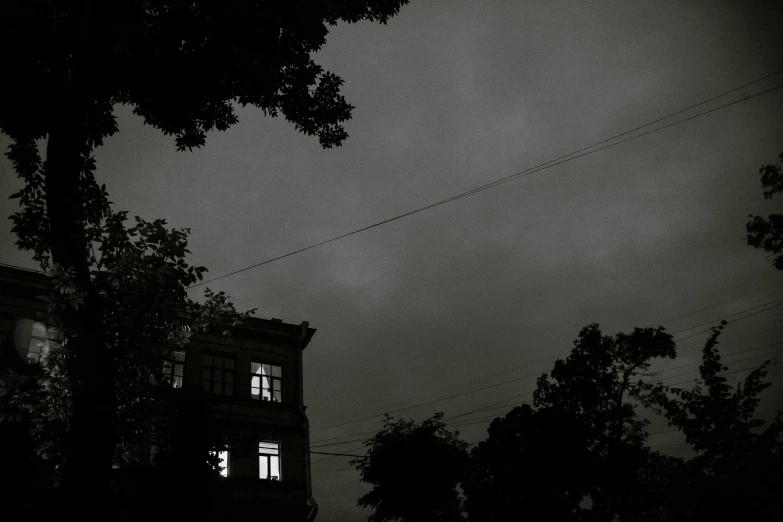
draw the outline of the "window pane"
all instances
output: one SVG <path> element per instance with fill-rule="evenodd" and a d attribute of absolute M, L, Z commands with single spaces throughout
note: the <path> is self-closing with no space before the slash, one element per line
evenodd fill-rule
<path fill-rule="evenodd" d="M 233 359 L 226 359 L 225 362 L 225 368 L 233 371 L 235 363 Z"/>
<path fill-rule="evenodd" d="M 223 368 L 224 362 L 224 358 L 222 357 L 215 356 L 214 359 L 214 366 L 218 368 Z"/>
<path fill-rule="evenodd" d="M 213 356 L 209 355 L 204 355 L 202 359 L 202 365 L 207 366 L 213 366 Z"/>
<path fill-rule="evenodd" d="M 233 385 L 229 384 L 226 384 L 225 387 L 225 395 L 232 396 L 233 394 Z"/>
<path fill-rule="evenodd" d="M 267 376 L 271 374 L 271 370 L 270 365 L 266 364 L 263 364 L 262 367 L 262 374 Z"/>
<path fill-rule="evenodd" d="M 261 441 L 263 442 L 259 442 L 259 452 L 265 454 L 278 455 L 279 449 L 279 443 L 275 442 Z"/>
<path fill-rule="evenodd" d="M 280 391 L 276 391 L 274 392 L 273 393 L 274 401 L 277 402 L 282 402 L 282 395 Z"/>
<path fill-rule="evenodd" d="M 281 381 L 276 379 L 272 381 L 273 386 L 273 390 L 278 391 L 282 390 L 281 389 Z"/>
<path fill-rule="evenodd" d="M 214 378 L 213 376 L 213 381 L 222 383 L 223 381 L 223 370 L 219 369 L 215 369 L 213 372 Z"/>
<path fill-rule="evenodd" d="M 229 468 L 228 451 L 219 451 L 218 454 L 218 458 L 221 459 L 220 466 L 222 468 L 220 472 L 221 476 L 227 477 L 229 472 Z"/>
<path fill-rule="evenodd" d="M 267 479 L 268 475 L 269 457 L 263 456 L 259 456 L 259 479 Z"/>
<path fill-rule="evenodd" d="M 271 395 L 269 390 L 267 389 L 262 389 L 261 398 L 262 396 L 262 401 L 268 401 L 271 399 Z"/>
<path fill-rule="evenodd" d="M 234 377 L 234 375 L 232 371 L 225 371 L 225 375 L 224 382 L 227 383 L 233 383 Z"/>
<path fill-rule="evenodd" d="M 181 376 L 179 377 L 175 376 L 174 378 L 173 385 L 174 388 L 181 388 L 183 380 Z"/>
<path fill-rule="evenodd" d="M 272 366 L 272 376 L 277 377 L 281 377 L 281 367 L 279 366 Z"/>
<path fill-rule="evenodd" d="M 256 376 L 253 376 L 251 379 L 251 387 L 256 388 L 260 388 L 260 377 Z"/>
<path fill-rule="evenodd" d="M 174 368 L 174 375 L 177 376 L 183 376 L 183 371 L 184 369 L 182 365 L 176 365 Z M 170 373 L 170 370 L 169 372 L 166 373 Z"/>
<path fill-rule="evenodd" d="M 185 352 L 183 351 L 175 351 L 174 354 L 175 360 L 183 362 L 185 361 Z"/>
<path fill-rule="evenodd" d="M 205 369 L 202 369 L 202 379 L 210 381 L 211 379 L 211 370 L 207 368 L 203 368 Z"/>
<path fill-rule="evenodd" d="M 43 351 L 43 344 L 40 339 L 32 339 L 28 351 L 28 357 L 27 355 L 28 362 L 39 362 L 40 358 Z"/>
<path fill-rule="evenodd" d="M 213 388 L 212 392 L 216 394 L 221 394 L 223 390 L 223 384 L 220 382 L 213 382 L 212 384 Z"/>
<path fill-rule="evenodd" d="M 210 392 L 211 385 L 211 381 L 206 379 L 204 380 L 202 380 L 202 387 L 205 392 Z"/>
<path fill-rule="evenodd" d="M 278 456 L 271 456 L 270 458 L 270 462 L 271 480 L 280 480 L 280 465 Z"/>
<path fill-rule="evenodd" d="M 256 374 L 260 373 L 260 369 L 261 365 L 258 363 L 251 362 L 251 373 Z"/>
<path fill-rule="evenodd" d="M 47 330 L 46 325 L 40 322 L 34 322 L 32 329 L 32 336 L 41 338 L 45 338 Z"/>

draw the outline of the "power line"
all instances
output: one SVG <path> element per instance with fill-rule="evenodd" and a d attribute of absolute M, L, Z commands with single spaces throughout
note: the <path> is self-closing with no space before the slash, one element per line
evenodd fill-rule
<path fill-rule="evenodd" d="M 355 457 L 359 458 L 364 456 L 365 455 L 350 454 L 346 453 L 342 453 L 324 452 L 308 450 L 302 450 L 312 454 L 327 455 L 334 456 Z M 292 451 L 296 451 L 298 450 L 294 450 Z"/>
<path fill-rule="evenodd" d="M 731 320 L 726 323 L 730 324 L 767 311 L 780 307 L 783 303 L 780 303 L 775 305 L 771 306 Z M 693 337 L 713 330 L 713 327 L 710 327 L 681 338 L 675 341 L 679 342 Z M 730 314 L 735 316 L 736 314 Z M 722 318 L 717 320 L 724 319 Z"/>
<path fill-rule="evenodd" d="M 680 114 L 700 106 L 781 73 L 782 69 L 761 78 L 757 79 L 713 97 L 670 114 L 666 116 L 603 140 L 589 146 L 494 181 L 416 209 L 314 244 L 290 252 L 208 280 L 197 283 L 188 288 L 192 288 L 203 285 L 247 271 L 270 263 L 344 238 L 409 216 L 456 200 L 521 177 L 529 175 L 594 153 L 671 127 L 768 93 L 783 88 L 781 85 L 736 100 L 665 125 L 598 148 L 593 148 Z"/>
<path fill-rule="evenodd" d="M 705 306 L 658 322 L 663 324 L 675 321 L 703 311 L 735 301 L 753 295 L 761 293 L 765 293 L 777 288 L 782 287 L 783 283 L 778 284 L 741 295 L 729 300 L 718 303 Z"/>
<path fill-rule="evenodd" d="M 506 402 L 533 394 L 534 390 L 507 398 L 501 401 L 467 412 L 444 418 L 444 421 L 452 421 L 462 417 L 495 409 L 529 403 L 529 401 L 523 401 L 508 405 L 496 406 Z M 337 441 L 339 439 L 377 433 L 378 430 L 370 430 L 365 432 L 357 433 L 319 440 L 311 443 L 311 447 L 323 447 L 345 444 L 367 440 L 368 439 L 356 439 Z M 782 344 L 783 341 L 722 355 L 722 358 L 727 358 Z M 764 353 L 732 361 L 726 361 L 727 364 L 735 364 L 762 357 L 776 354 L 781 350 L 774 350 Z M 700 371 L 696 370 L 662 377 L 652 383 L 660 383 L 667 379 L 680 377 Z M 655 374 L 659 375 L 666 372 L 671 371 L 702 363 L 700 362 L 695 362 L 670 367 Z M 724 373 L 728 374 L 734 373 L 751 368 L 745 368 L 729 372 Z M 476 419 L 466 419 L 466 421 L 478 420 Z M 451 422 L 447 422 L 446 425 L 451 425 Z M 313 446 L 312 444 L 320 444 L 317 446 Z"/>
<path fill-rule="evenodd" d="M 409 397 L 381 406 L 358 411 L 348 415 L 343 415 L 331 418 L 331 420 L 336 421 L 342 419 L 355 417 L 364 413 L 377 412 L 382 412 L 386 409 L 416 399 L 429 396 L 437 392 L 443 392 L 464 386 L 464 382 L 444 387 L 432 392 Z M 783 283 L 777 285 L 753 291 L 721 302 L 684 313 L 669 319 L 656 322 L 661 324 L 691 315 L 695 313 L 726 304 L 753 295 L 770 291 L 783 286 Z M 509 370 L 485 376 L 484 379 L 491 379 L 511 373 L 546 362 L 555 360 L 560 357 L 566 357 L 568 353 L 564 353 L 558 355 L 542 358 L 526 364 L 517 366 Z M 759 307 L 754 307 L 736 313 L 742 313 Z M 710 322 L 717 322 L 722 318 L 718 318 Z M 766 303 L 759 306 L 765 306 L 770 303 Z M 695 327 L 679 331 L 684 331 Z M 731 316 L 724 316 L 724 318 Z M 709 329 L 703 331 L 709 331 Z"/>
<path fill-rule="evenodd" d="M 783 304 L 783 298 L 777 300 L 769 302 L 746 309 L 742 311 L 737 312 L 724 316 L 723 319 L 725 319 L 734 315 L 739 315 L 745 312 L 753 310 L 778 303 Z M 670 333 L 673 335 L 680 333 L 702 326 L 709 324 L 714 324 L 714 321 L 707 321 L 696 325 L 675 331 Z"/>
<path fill-rule="evenodd" d="M 734 364 L 743 362 L 761 357 L 779 353 L 780 349 L 733 361 L 728 361 L 727 364 Z M 651 383 L 660 383 L 667 379 L 679 377 L 700 372 L 697 370 L 664 377 Z M 727 375 L 735 373 L 755 369 L 751 367 L 747 367 L 725 372 L 721 372 L 720 375 Z M 722 357 L 728 357 L 732 355 L 737 355 L 764 348 L 772 345 L 766 345 L 752 349 L 725 355 Z M 488 408 L 485 410 L 480 409 L 460 415 L 449 417 L 453 419 L 466 415 L 483 411 L 488 411 L 499 408 Z M 699 378 L 688 380 L 666 385 L 667 386 L 673 386 L 699 380 Z M 676 366 L 663 371 L 667 371 L 685 367 L 701 363 L 691 363 L 683 365 Z M 532 395 L 532 391 L 519 396 L 506 399 L 504 402 L 527 395 Z M 510 405 L 506 405 L 503 407 L 514 406 L 527 403 L 530 401 L 523 401 Z M 780 364 L 778 363 L 771 363 L 770 366 Z M 783 342 L 772 344 L 782 344 Z"/>
<path fill-rule="evenodd" d="M 384 413 L 372 415 L 352 420 L 312 429 L 311 433 L 324 430 L 351 424 L 379 417 L 388 414 L 395 413 L 452 399 L 504 385 L 540 375 L 540 371 L 523 376 L 459 393 L 413 405 L 388 411 Z M 756 306 L 715 319 L 713 323 L 723 320 L 730 317 L 750 311 L 756 310 L 746 315 L 733 319 L 728 322 L 735 322 L 783 305 L 783 300 L 777 300 Z M 713 328 L 709 328 L 673 341 L 678 342 L 711 330 Z M 766 308 L 759 309 L 760 306 L 766 306 L 772 304 Z"/>
<path fill-rule="evenodd" d="M 311 466 L 318 463 L 334 458 L 340 455 L 331 455 L 333 456 L 328 456 L 326 457 L 313 462 L 311 462 Z M 347 451 L 352 452 L 361 450 L 363 447 L 363 445 Z"/>
<path fill-rule="evenodd" d="M 458 423 L 450 425 L 450 427 L 462 427 L 481 423 L 500 417 L 496 414 L 495 414 L 477 419 L 467 419 Z M 726 372 L 721 372 L 721 375 L 727 375 L 754 369 L 749 367 Z M 701 380 L 697 378 L 668 385 L 669 387 L 696 381 Z M 522 401 L 511 405 L 508 406 L 516 406 L 529 403 L 529 401 Z M 770 366 L 776 365 L 781 363 L 771 363 Z M 762 415 L 759 413 L 755 415 Z"/>
<path fill-rule="evenodd" d="M 418 407 L 436 403 L 482 391 L 521 380 L 540 375 L 540 372 L 529 374 L 509 380 L 460 393 L 456 394 L 450 396 L 429 401 L 412 406 L 391 410 L 383 414 L 379 414 L 341 423 L 326 426 L 311 430 L 311 433 L 358 422 L 382 416 L 386 414 L 395 413 Z"/>

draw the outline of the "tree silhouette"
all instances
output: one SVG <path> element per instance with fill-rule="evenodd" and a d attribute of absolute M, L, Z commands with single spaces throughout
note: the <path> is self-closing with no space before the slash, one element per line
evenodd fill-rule
<path fill-rule="evenodd" d="M 95 182 L 93 150 L 118 131 L 113 109 L 116 104 L 133 105 L 134 113 L 165 134 L 174 136 L 178 150 L 187 150 L 204 145 L 207 131 L 224 130 L 237 122 L 234 105 L 253 105 L 272 117 L 281 114 L 303 133 L 317 136 L 323 147 L 339 146 L 347 136 L 341 124 L 349 118 L 352 108 L 338 92 L 343 80 L 319 67 L 310 56 L 324 44 L 330 24 L 365 20 L 385 23 L 408 0 L 355 0 L 344 2 L 309 0 L 294 2 L 144 0 L 117 2 L 46 2 L 39 0 L 12 0 L 4 3 L 0 47 L 11 50 L 3 57 L 4 95 L 0 101 L 0 130 L 13 140 L 7 154 L 25 185 L 16 195 L 22 208 L 12 218 L 19 248 L 34 250 L 34 259 L 47 268 L 53 261 L 84 295 L 79 307 L 60 311 L 64 326 L 80 333 L 70 341 L 74 356 L 68 364 L 73 394 L 71 452 L 82 457 L 73 471 L 73 496 L 76 506 L 89 500 L 87 492 L 103 490 L 112 457 L 111 444 L 93 444 L 97 440 L 114 440 L 113 369 L 107 349 L 103 322 L 103 302 L 91 279 L 89 257 L 92 238 L 87 229 L 100 226 L 110 215 L 107 190 Z M 45 162 L 38 145 L 44 138 L 46 142 Z"/>
<path fill-rule="evenodd" d="M 692 390 L 669 388 L 659 401 L 670 423 L 682 431 L 696 456 L 686 462 L 678 479 L 681 483 L 685 474 L 688 490 L 672 487 L 674 501 L 669 511 L 672 520 L 744 519 L 751 520 L 771 520 L 783 513 L 783 501 L 779 495 L 783 484 L 783 417 L 779 410 L 772 423 L 767 423 L 756 415 L 761 392 L 771 385 L 764 381 L 770 360 L 756 368 L 734 387 L 721 372 L 728 369 L 721 361 L 717 346 L 725 321 L 718 327 L 714 328 L 703 349 L 699 381 Z"/>
<path fill-rule="evenodd" d="M 361 472 L 361 481 L 372 485 L 373 489 L 357 501 L 358 506 L 373 508 L 373 512 L 368 519 L 372 522 L 384 522 L 398 520 L 402 522 L 459 522 L 463 520 L 459 493 L 456 488 L 465 476 L 468 464 L 467 443 L 459 439 L 459 433 L 447 430 L 442 420 L 443 413 L 439 413 L 420 423 L 401 419 L 394 421 L 387 415 L 382 429 L 372 438 L 365 442 L 368 450 L 364 457 L 350 461 Z"/>
<path fill-rule="evenodd" d="M 645 472 L 662 458 L 645 447 L 647 421 L 638 417 L 635 407 L 651 403 L 656 386 L 643 380 L 652 359 L 675 357 L 675 347 L 671 336 L 661 328 L 636 328 L 631 334 L 603 335 L 595 323 L 581 331 L 569 356 L 564 360 L 557 360 L 550 375 L 545 373 L 538 379 L 533 406 L 525 405 L 514 409 L 502 419 L 495 419 L 490 426 L 488 438 L 472 451 L 473 466 L 471 476 L 464 486 L 467 497 L 466 508 L 471 520 L 477 522 L 508 520 L 515 513 L 529 513 L 532 519 L 609 521 L 647 511 L 655 501 L 650 496 L 657 487 L 653 475 Z"/>
<path fill-rule="evenodd" d="M 100 310 L 109 371 L 114 376 L 109 395 L 100 400 L 110 408 L 101 422 L 112 431 L 91 433 L 86 440 L 74 441 L 81 434 L 73 428 L 75 384 L 69 373 L 74 355 L 70 341 L 80 333 L 64 327 L 61 340 L 46 347 L 39 364 L 28 365 L 2 378 L 9 385 L 0 388 L 0 422 L 15 424 L 13 433 L 24 431 L 36 454 L 35 465 L 59 482 L 71 477 L 68 473 L 84 464 L 84 456 L 73 451 L 78 444 L 108 456 L 103 493 L 93 504 L 110 500 L 108 485 L 138 459 L 138 447 L 155 433 L 160 437 L 179 441 L 175 446 L 179 452 L 189 444 L 202 452 L 202 458 L 193 462 L 204 464 L 210 447 L 198 438 L 209 434 L 196 433 L 186 423 L 186 415 L 178 412 L 198 412 L 197 401 L 184 401 L 194 396 L 182 390 L 174 390 L 163 374 L 163 361 L 172 356 L 173 350 L 183 350 L 194 332 L 226 332 L 248 315 L 237 313 L 224 294 L 206 290 L 204 304 L 188 299 L 187 287 L 197 282 L 205 268 L 189 266 L 186 262 L 188 229 L 167 229 L 163 220 L 148 222 L 137 217 L 133 226 L 126 225 L 126 212 L 110 215 L 102 226 L 88 229 L 99 249 L 90 255 L 90 276 L 104 306 Z M 49 273 L 54 290 L 46 297 L 50 311 L 41 317 L 48 325 L 61 327 L 60 313 L 80 305 L 84 297 L 69 273 L 54 264 Z M 187 459 L 179 458 L 177 466 L 192 472 L 171 475 L 193 479 L 192 488 L 204 486 L 199 473 L 181 463 Z M 71 488 L 58 497 L 71 502 Z M 119 468 L 120 474 L 108 474 L 113 468 Z"/>
<path fill-rule="evenodd" d="M 773 256 L 773 264 L 779 270 L 783 270 L 783 214 L 770 214 L 767 220 L 759 216 L 750 215 L 746 227 L 748 245 L 765 250 Z M 783 192 L 783 176 L 780 165 L 767 164 L 761 167 L 759 171 L 765 199 L 771 199 L 773 195 Z M 778 157 L 783 164 L 783 152 Z"/>

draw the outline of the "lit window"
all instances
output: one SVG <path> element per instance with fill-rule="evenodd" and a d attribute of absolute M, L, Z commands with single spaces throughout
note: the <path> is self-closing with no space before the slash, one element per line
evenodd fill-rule
<path fill-rule="evenodd" d="M 229 473 L 229 453 L 228 448 L 224 450 L 216 451 L 210 451 L 210 456 L 215 457 L 216 455 L 219 461 L 218 464 L 221 477 L 228 477 Z"/>
<path fill-rule="evenodd" d="M 60 329 L 53 327 L 49 327 L 41 322 L 35 322 L 32 327 L 31 337 L 30 339 L 27 356 L 28 362 L 35 363 L 40 361 L 43 356 L 47 355 L 51 346 L 59 346 L 59 342 L 62 338 L 62 333 Z"/>
<path fill-rule="evenodd" d="M 257 400 L 277 402 L 282 402 L 282 367 L 269 364 L 255 363 L 251 363 L 251 397 Z"/>
<path fill-rule="evenodd" d="M 186 352 L 182 351 L 174 351 L 171 359 L 163 361 L 163 381 L 169 383 L 174 388 L 181 388 L 183 384 L 184 368 L 186 357 Z"/>
<path fill-rule="evenodd" d="M 229 396 L 233 396 L 235 362 L 233 358 L 214 355 L 203 355 L 202 360 L 202 384 L 204 391 L 208 393 L 221 394 Z"/>
<path fill-rule="evenodd" d="M 277 481 L 281 480 L 280 465 L 280 456 L 279 443 L 275 442 L 259 442 L 259 478 L 267 480 L 273 480 Z"/>

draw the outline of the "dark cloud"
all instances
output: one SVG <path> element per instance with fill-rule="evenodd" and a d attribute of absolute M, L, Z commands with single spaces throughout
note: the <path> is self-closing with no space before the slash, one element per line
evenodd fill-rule
<path fill-rule="evenodd" d="M 145 126 L 126 108 L 119 108 L 121 133 L 98 152 L 100 174 L 118 207 L 192 229 L 193 260 L 219 275 L 395 215 L 538 164 L 702 100 L 780 68 L 782 10 L 778 3 L 682 2 L 576 4 L 568 2 L 414 2 L 384 28 L 368 24 L 336 27 L 318 60 L 344 78 L 346 98 L 357 107 L 344 148 L 324 151 L 285 122 L 242 109 L 239 126 L 210 136 L 206 147 L 191 154 L 176 153 L 172 140 Z M 278 262 L 210 285 L 227 291 L 242 308 L 258 307 L 262 316 L 309 322 L 319 330 L 306 352 L 306 399 L 313 429 L 330 424 L 342 416 L 422 395 L 421 401 L 549 368 L 549 363 L 509 370 L 566 352 L 580 328 L 595 320 L 610 333 L 642 326 L 783 282 L 762 254 L 744 245 L 743 228 L 748 213 L 769 213 L 776 206 L 763 200 L 756 171 L 783 150 L 783 97 L 777 92 Z M 364 491 L 351 471 L 313 474 L 323 522 L 362 520 L 367 514 L 345 502 Z M 732 352 L 777 341 L 783 331 L 779 312 L 769 312 L 732 324 L 721 347 Z M 453 415 L 533 389 L 532 379 L 410 411 L 420 417 L 441 409 Z M 759 304 L 781 295 L 779 290 L 756 294 L 667 324 L 672 331 Z M 380 423 L 377 419 L 313 433 L 313 440 L 375 429 Z M 26 263 L 3 230 L 0 261 Z M 681 364 L 698 360 L 699 341 L 683 341 Z M 15 182 L 7 164 L 2 162 L 2 193 L 10 193 Z M 663 433 L 654 442 L 675 452 L 679 438 Z M 482 436 L 483 424 L 463 428 L 471 442 Z M 779 385 L 768 392 L 768 402 L 783 402 Z M 316 467 L 342 468 L 346 459 L 335 458 Z M 13 206 L 3 200 L 0 211 L 9 215 Z M 780 383 L 779 365 L 770 374 Z M 783 74 L 763 86 L 783 82 Z"/>

